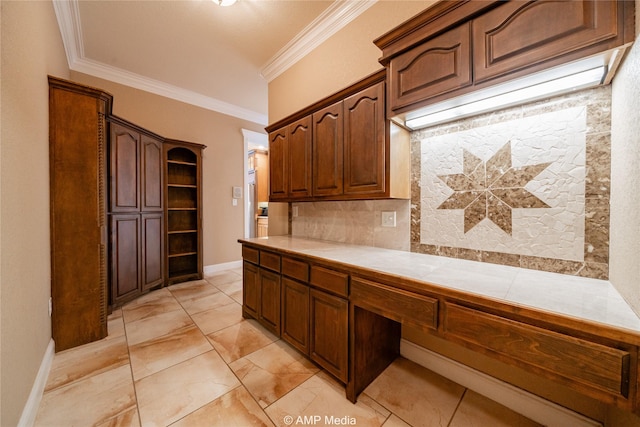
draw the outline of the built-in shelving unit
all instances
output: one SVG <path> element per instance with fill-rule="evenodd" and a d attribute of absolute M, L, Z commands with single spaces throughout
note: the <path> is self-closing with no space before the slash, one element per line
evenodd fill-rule
<path fill-rule="evenodd" d="M 179 145 L 172 143 L 166 146 L 167 220 L 167 277 L 169 283 L 173 283 L 202 277 L 201 206 L 200 170 L 201 152 L 200 146 L 186 143 Z"/>

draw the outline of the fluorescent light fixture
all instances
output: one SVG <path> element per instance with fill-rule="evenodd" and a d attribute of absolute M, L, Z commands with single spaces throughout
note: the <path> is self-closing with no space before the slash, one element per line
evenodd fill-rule
<path fill-rule="evenodd" d="M 236 1 L 237 0 L 211 0 L 215 3 L 221 6 L 229 6 L 233 5 Z"/>
<path fill-rule="evenodd" d="M 522 87 L 527 81 L 522 79 L 497 86 L 488 90 L 486 96 L 480 99 L 466 102 L 462 99 L 446 101 L 426 108 L 407 116 L 405 125 L 413 130 L 475 115 L 556 95 L 599 85 L 602 81 L 607 69 L 603 64 L 594 68 L 559 77 L 544 74 L 530 80 L 528 86 Z M 545 76 L 551 79 L 544 80 Z"/>

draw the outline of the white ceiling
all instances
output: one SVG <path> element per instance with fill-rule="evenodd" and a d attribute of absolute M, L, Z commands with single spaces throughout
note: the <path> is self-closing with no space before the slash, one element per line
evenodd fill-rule
<path fill-rule="evenodd" d="M 53 0 L 69 63 L 71 69 L 265 125 L 267 124 L 267 84 L 323 41 L 374 4 L 378 0 L 240 0 L 230 7 L 221 7 L 209 0 L 153 0 L 131 1 L 107 0 Z"/>

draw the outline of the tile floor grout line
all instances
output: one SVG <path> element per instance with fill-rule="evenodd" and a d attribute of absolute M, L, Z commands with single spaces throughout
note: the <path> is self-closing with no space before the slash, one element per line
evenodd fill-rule
<path fill-rule="evenodd" d="M 133 371 L 133 367 L 131 361 L 131 354 L 127 332 L 126 323 L 125 319 L 124 312 L 121 307 L 117 309 L 120 311 L 120 317 L 122 320 L 122 324 L 123 334 L 125 339 L 125 343 L 127 351 L 128 362 L 131 378 L 135 402 L 135 406 L 138 420 L 142 427 L 141 410 L 140 412 L 139 402 L 137 394 L 136 381 L 134 377 Z"/>
<path fill-rule="evenodd" d="M 188 312 L 181 302 L 170 289 L 168 289 L 171 295 L 181 307 L 189 317 L 198 330 L 207 341 L 207 342 L 216 353 L 238 381 L 239 385 L 220 396 L 189 413 L 184 415 L 181 419 L 182 419 L 188 416 L 237 389 L 241 387 L 244 389 L 258 406 L 267 418 L 273 422 L 271 418 L 262 407 L 254 395 L 246 386 L 244 382 L 240 379 L 234 370 L 230 366 L 230 364 L 251 354 L 255 353 L 255 351 L 228 363 L 207 337 L 211 334 L 206 334 L 204 332 L 193 318 L 191 313 Z M 234 304 L 241 306 L 238 302 L 215 285 L 204 279 L 208 284 L 215 287 L 220 292 L 232 299 L 231 303 L 215 308 L 227 307 Z M 225 330 L 236 325 L 238 323 L 224 327 L 211 333 L 212 334 Z M 248 320 L 243 318 L 241 321 Z M 174 423 L 179 421 L 177 419 Z M 279 341 L 279 339 L 273 342 Z M 260 349 L 255 350 L 259 351 Z"/>
<path fill-rule="evenodd" d="M 465 396 L 468 390 L 467 388 L 464 388 L 463 392 L 451 416 L 451 418 L 447 424 L 447 427 L 450 427 L 455 417 L 456 413 L 460 407 Z"/>

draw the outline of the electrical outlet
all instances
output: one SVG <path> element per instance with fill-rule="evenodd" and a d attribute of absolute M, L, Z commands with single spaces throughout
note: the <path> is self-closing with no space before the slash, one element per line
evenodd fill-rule
<path fill-rule="evenodd" d="M 295 217 L 293 218 L 298 217 L 298 206 L 293 206 L 292 209 L 292 216 Z"/>
<path fill-rule="evenodd" d="M 396 227 L 396 211 L 383 211 L 382 214 L 382 219 L 381 223 L 382 227 Z"/>

